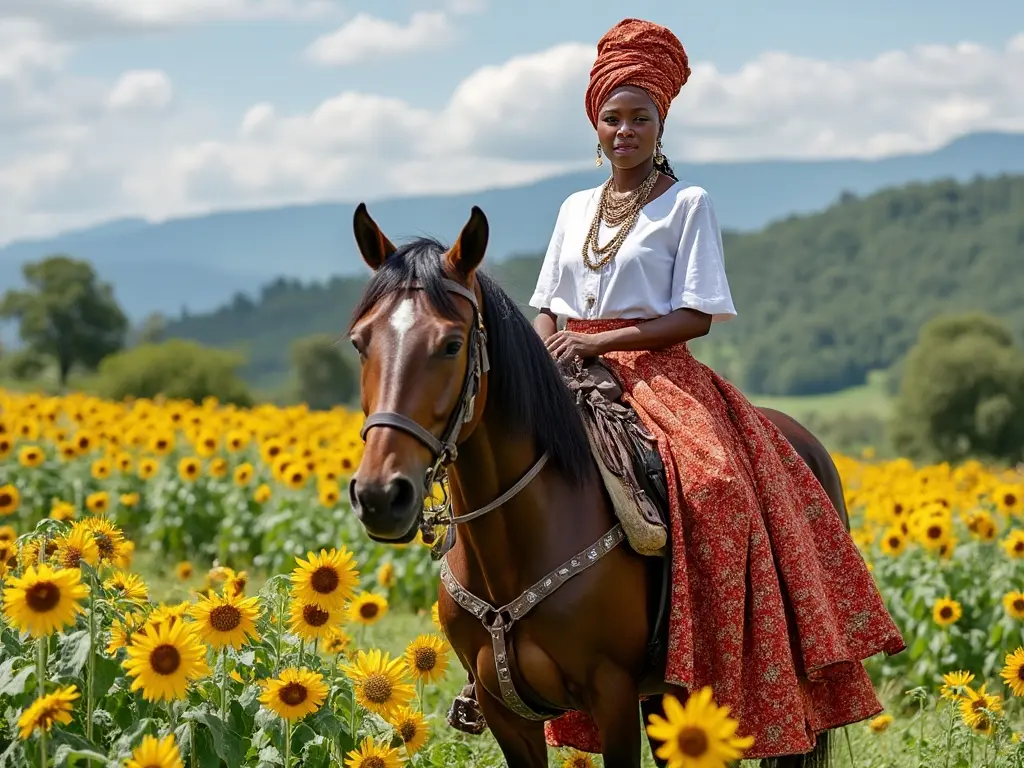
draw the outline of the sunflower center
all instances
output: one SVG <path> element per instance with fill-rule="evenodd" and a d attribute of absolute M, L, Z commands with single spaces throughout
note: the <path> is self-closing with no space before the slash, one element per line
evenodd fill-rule
<path fill-rule="evenodd" d="M 415 667 L 422 672 L 429 672 L 435 668 L 437 661 L 437 653 L 433 648 L 425 647 L 420 647 L 415 650 L 414 657 Z"/>
<path fill-rule="evenodd" d="M 363 684 L 363 692 L 365 696 L 371 703 L 378 704 L 384 704 L 390 700 L 392 693 L 392 685 L 389 679 L 384 675 L 377 673 L 368 676 Z"/>
<path fill-rule="evenodd" d="M 1024 598 L 1016 598 L 1012 604 L 1014 611 L 1019 612 L 1024 612 Z"/>
<path fill-rule="evenodd" d="M 314 571 L 310 579 L 310 583 L 314 591 L 323 594 L 330 594 L 336 590 L 340 582 L 339 576 L 334 568 L 327 566 L 321 566 Z"/>
<path fill-rule="evenodd" d="M 13 504 L 13 496 L 8 492 L 4 491 L 0 493 L 0 507 L 5 507 L 9 506 Z"/>
<path fill-rule="evenodd" d="M 363 758 L 359 764 L 359 768 L 386 768 L 386 764 L 383 758 L 377 755 L 370 755 L 370 756 Z"/>
<path fill-rule="evenodd" d="M 238 628 L 241 622 L 242 616 L 238 608 L 232 605 L 220 605 L 210 610 L 209 621 L 210 625 L 216 630 L 220 632 L 229 632 Z"/>
<path fill-rule="evenodd" d="M 162 675 L 170 675 L 177 671 L 181 664 L 181 657 L 179 651 L 173 645 L 165 644 L 157 647 L 150 653 L 150 665 L 155 672 Z"/>
<path fill-rule="evenodd" d="M 953 609 L 948 606 L 943 606 L 940 610 L 939 614 L 941 618 L 946 619 L 951 619 L 953 615 Z"/>
<path fill-rule="evenodd" d="M 32 611 L 39 613 L 46 613 L 52 610 L 59 604 L 61 595 L 59 587 L 54 583 L 47 581 L 42 581 L 31 586 L 26 592 L 25 600 Z"/>
<path fill-rule="evenodd" d="M 295 682 L 290 682 L 281 688 L 278 694 L 280 701 L 289 706 L 295 707 L 303 703 L 306 699 L 308 695 L 306 687 L 299 683 Z"/>
<path fill-rule="evenodd" d="M 303 607 L 303 618 L 305 623 L 313 627 L 320 627 L 326 625 L 331 615 L 314 605 L 309 604 Z"/>
<path fill-rule="evenodd" d="M 405 720 L 400 724 L 398 729 L 401 737 L 404 743 L 407 743 L 411 741 L 416 737 L 418 729 L 416 723 L 411 720 Z"/>
<path fill-rule="evenodd" d="M 1015 494 L 1011 493 L 1006 493 L 1003 500 L 1006 506 L 1013 506 L 1017 503 L 1017 498 Z"/>
<path fill-rule="evenodd" d="M 360 606 L 359 611 L 361 617 L 368 620 L 377 616 L 380 608 L 374 603 L 365 603 Z"/>
<path fill-rule="evenodd" d="M 65 551 L 61 562 L 64 568 L 79 568 L 82 557 L 82 552 L 76 548 L 70 547 Z"/>
<path fill-rule="evenodd" d="M 900 540 L 897 536 L 893 536 L 889 538 L 889 543 L 892 548 L 898 548 L 900 544 Z"/>
<path fill-rule="evenodd" d="M 929 538 L 933 539 L 937 539 L 941 538 L 942 532 L 942 528 L 938 526 L 934 525 L 928 528 L 927 534 Z"/>
<path fill-rule="evenodd" d="M 692 726 L 688 726 L 680 730 L 677 736 L 677 743 L 680 750 L 683 754 L 689 757 L 696 758 L 703 755 L 707 752 L 709 744 L 707 736 L 704 730 L 700 728 Z"/>
<path fill-rule="evenodd" d="M 113 554 L 114 549 L 112 540 L 106 533 L 93 531 L 94 538 L 97 544 L 97 546 L 102 557 L 109 559 Z"/>
<path fill-rule="evenodd" d="M 1024 552 L 1024 540 L 1018 539 L 1014 544 L 1013 550 L 1018 553 Z"/>

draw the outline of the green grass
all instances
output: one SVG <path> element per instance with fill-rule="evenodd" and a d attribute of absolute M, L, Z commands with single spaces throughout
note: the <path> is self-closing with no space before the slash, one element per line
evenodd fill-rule
<path fill-rule="evenodd" d="M 863 415 L 884 418 L 888 416 L 891 406 L 891 399 L 886 391 L 884 381 L 876 378 L 866 384 L 822 395 L 792 396 L 747 395 L 755 405 L 778 409 L 798 419 L 804 418 L 813 413 L 826 417 Z"/>

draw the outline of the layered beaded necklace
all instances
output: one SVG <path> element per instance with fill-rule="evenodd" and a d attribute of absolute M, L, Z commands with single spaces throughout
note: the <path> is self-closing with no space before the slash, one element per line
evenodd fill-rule
<path fill-rule="evenodd" d="M 611 178 L 604 184 L 593 220 L 583 245 L 582 252 L 584 262 L 589 269 L 598 272 L 614 258 L 625 239 L 634 227 L 639 215 L 659 177 L 659 172 L 655 167 L 638 188 L 618 198 L 613 198 L 610 193 L 612 182 Z M 621 225 L 609 243 L 603 246 L 599 244 L 599 231 L 602 220 L 610 227 Z M 592 258 L 591 251 L 597 258 Z"/>

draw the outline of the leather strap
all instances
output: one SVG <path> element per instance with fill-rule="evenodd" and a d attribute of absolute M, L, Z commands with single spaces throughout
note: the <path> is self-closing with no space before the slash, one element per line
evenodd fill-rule
<path fill-rule="evenodd" d="M 501 507 L 528 486 L 546 464 L 549 458 L 549 453 L 545 452 L 520 479 L 517 483 L 496 499 L 484 507 L 467 514 L 458 516 L 452 516 L 451 522 L 455 524 L 463 524 L 479 518 Z"/>
<path fill-rule="evenodd" d="M 528 614 L 532 609 L 566 582 L 596 563 L 625 539 L 625 533 L 619 523 L 593 544 L 575 555 L 542 578 L 513 601 L 498 609 L 467 590 L 453 575 L 445 557 L 441 562 L 440 579 L 445 588 L 458 604 L 481 621 L 491 636 L 499 686 L 505 706 L 524 719 L 539 721 L 550 720 L 562 712 L 541 713 L 531 708 L 522 700 L 514 685 L 507 649 L 506 633 L 511 630 L 515 622 Z"/>

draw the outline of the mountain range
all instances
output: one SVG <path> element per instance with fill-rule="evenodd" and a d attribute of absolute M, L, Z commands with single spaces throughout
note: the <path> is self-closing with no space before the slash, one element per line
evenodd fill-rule
<path fill-rule="evenodd" d="M 91 261 L 102 278 L 113 283 L 117 298 L 133 321 L 157 310 L 170 317 L 211 310 L 232 300 L 237 293 L 251 294 L 279 276 L 313 282 L 339 275 L 359 275 L 365 269 L 355 249 L 350 218 L 358 197 L 349 200 L 255 210 L 225 211 L 158 222 L 126 218 L 44 239 L 16 241 L 0 248 L 0 287 L 21 284 L 21 264 L 60 252 Z M 678 175 L 709 190 L 724 230 L 753 231 L 786 217 L 825 209 L 845 192 L 862 196 L 893 185 L 946 178 L 965 181 L 977 176 L 1024 172 L 1024 134 L 978 133 L 964 136 L 935 151 L 869 160 L 778 160 L 677 164 Z M 599 185 L 608 174 L 606 167 L 549 178 L 529 185 L 465 194 L 392 198 L 371 203 L 370 212 L 394 241 L 424 233 L 451 241 L 466 220 L 472 205 L 480 205 L 491 220 L 490 262 L 544 250 L 561 201 L 573 191 Z"/>

